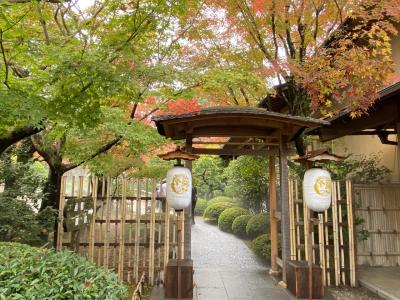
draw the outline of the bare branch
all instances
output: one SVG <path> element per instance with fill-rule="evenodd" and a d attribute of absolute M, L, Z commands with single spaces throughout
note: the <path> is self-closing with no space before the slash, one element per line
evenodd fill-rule
<path fill-rule="evenodd" d="M 42 10 L 40 4 L 38 4 L 37 9 L 39 16 L 39 21 L 41 24 L 45 38 L 46 44 L 49 45 L 50 43 L 49 35 L 47 30 L 46 23 L 46 22 L 43 17 Z"/>
<path fill-rule="evenodd" d="M 6 57 L 3 41 L 3 31 L 4 30 L 0 29 L 0 46 L 2 53 L 3 60 L 5 65 L 5 80 L 3 82 L 6 86 L 9 90 L 10 88 L 10 87 L 8 83 L 9 69 L 8 63 Z"/>

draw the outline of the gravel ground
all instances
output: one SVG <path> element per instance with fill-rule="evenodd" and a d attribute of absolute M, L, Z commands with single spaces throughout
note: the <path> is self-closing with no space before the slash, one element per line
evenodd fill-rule
<path fill-rule="evenodd" d="M 340 287 L 342 288 L 330 288 L 329 290 L 331 295 L 337 300 L 382 300 L 384 299 L 372 293 L 364 288 L 346 288 Z"/>

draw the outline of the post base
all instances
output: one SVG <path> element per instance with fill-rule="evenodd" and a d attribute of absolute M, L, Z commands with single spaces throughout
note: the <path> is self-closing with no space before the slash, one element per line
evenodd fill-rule
<path fill-rule="evenodd" d="M 193 299 L 193 261 L 190 259 L 169 259 L 166 269 L 165 280 L 165 298 L 182 299 Z"/>

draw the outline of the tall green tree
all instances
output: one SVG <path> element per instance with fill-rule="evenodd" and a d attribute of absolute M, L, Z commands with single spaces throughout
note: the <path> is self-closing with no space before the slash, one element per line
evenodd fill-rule
<path fill-rule="evenodd" d="M 193 164 L 193 176 L 194 184 L 197 190 L 199 196 L 208 200 L 214 197 L 214 193 L 217 192 L 223 193 L 226 185 L 225 178 L 223 177 L 224 165 L 223 161 L 219 157 L 203 155 L 197 160 Z"/>
<path fill-rule="evenodd" d="M 227 182 L 226 192 L 241 202 L 243 206 L 251 211 L 256 213 L 264 211 L 268 208 L 268 162 L 266 158 L 253 156 L 243 156 L 231 161 L 224 172 L 224 177 L 226 178 Z"/>

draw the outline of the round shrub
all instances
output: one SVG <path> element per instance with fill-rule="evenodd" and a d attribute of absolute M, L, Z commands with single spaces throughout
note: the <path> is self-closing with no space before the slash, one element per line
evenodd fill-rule
<path fill-rule="evenodd" d="M 232 224 L 232 232 L 236 235 L 244 237 L 246 234 L 246 227 L 248 222 L 252 216 L 253 215 L 242 215 L 235 218 Z"/>
<path fill-rule="evenodd" d="M 207 206 L 206 210 L 204 212 L 203 216 L 204 218 L 214 222 L 218 222 L 217 221 L 220 215 L 224 210 L 236 206 L 232 203 L 226 202 L 219 202 L 221 203 L 217 203 Z"/>
<path fill-rule="evenodd" d="M 118 279 L 116 274 L 104 268 L 100 268 L 83 258 L 69 251 L 57 252 L 52 250 L 42 249 L 14 243 L 0 243 L 0 294 L 5 299 L 73 299 L 79 295 L 79 299 L 107 299 L 114 300 L 125 299 L 127 295 L 127 289 L 122 282 Z"/>
<path fill-rule="evenodd" d="M 252 240 L 251 245 L 251 249 L 258 255 L 266 258 L 270 258 L 271 252 L 270 234 L 263 234 Z"/>
<path fill-rule="evenodd" d="M 216 203 L 226 202 L 233 203 L 234 203 L 234 200 L 231 198 L 224 196 L 217 196 L 219 197 L 215 197 L 208 201 L 208 206 L 212 205 Z"/>
<path fill-rule="evenodd" d="M 250 238 L 254 238 L 260 235 L 265 233 L 269 233 L 270 227 L 269 219 L 269 215 L 266 213 L 260 213 L 253 216 L 252 217 L 248 222 L 246 228 L 246 233 Z"/>
<path fill-rule="evenodd" d="M 237 216 L 245 215 L 249 213 L 246 209 L 239 207 L 233 207 L 225 210 L 221 213 L 218 219 L 218 226 L 222 231 L 231 232 L 232 232 L 232 224 L 235 218 L 239 217 Z"/>
<path fill-rule="evenodd" d="M 199 198 L 196 203 L 195 211 L 194 212 L 196 216 L 202 216 L 204 212 L 207 207 L 208 203 L 205 199 Z"/>

